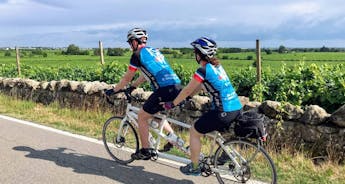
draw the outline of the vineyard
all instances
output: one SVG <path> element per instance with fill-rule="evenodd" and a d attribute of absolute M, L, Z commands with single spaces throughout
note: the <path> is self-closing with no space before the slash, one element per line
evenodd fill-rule
<path fill-rule="evenodd" d="M 230 76 L 234 86 L 236 88 L 239 95 L 247 96 L 254 100 L 258 101 L 271 100 L 289 102 L 296 105 L 304 105 L 315 104 L 321 106 L 329 112 L 332 112 L 345 103 L 345 61 L 341 60 L 345 57 L 345 53 L 295 53 L 262 55 L 263 63 L 262 84 L 256 84 L 256 69 L 253 65 L 254 52 L 246 52 L 242 53 L 220 54 L 218 58 L 222 58 L 222 64 Z M 21 78 L 28 78 L 40 81 L 48 81 L 66 79 L 80 81 L 102 81 L 111 84 L 117 83 L 127 69 L 130 54 L 128 51 L 124 56 L 108 57 L 105 58 L 107 64 L 101 65 L 97 56 L 76 56 L 56 55 L 52 50 L 45 57 L 39 56 L 22 57 L 21 62 Z M 195 70 L 198 66 L 193 59 L 191 54 L 185 54 L 177 57 L 166 53 L 166 56 L 175 70 L 182 80 L 183 85 L 187 84 Z M 2 57 L 0 51 L 0 77 L 18 77 L 14 57 Z M 144 88 L 149 90 L 149 85 L 145 85 Z"/>

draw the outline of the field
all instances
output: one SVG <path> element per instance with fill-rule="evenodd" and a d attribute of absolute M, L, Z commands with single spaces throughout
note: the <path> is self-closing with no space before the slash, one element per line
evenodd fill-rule
<path fill-rule="evenodd" d="M 342 63 L 345 63 L 345 52 L 313 52 L 291 53 L 287 53 L 281 54 L 274 52 L 268 55 L 264 52 L 261 53 L 263 70 L 267 70 L 269 68 L 273 70 L 278 69 L 284 64 L 291 66 L 295 65 L 302 61 L 303 61 L 308 65 L 312 63 L 319 65 L 325 64 L 334 65 Z M 22 55 L 20 60 L 22 64 L 33 66 L 60 67 L 64 66 L 79 67 L 89 67 L 100 65 L 100 57 L 92 55 L 61 55 L 61 51 L 49 50 L 47 51 L 47 58 L 40 55 Z M 221 61 L 226 71 L 229 73 L 252 66 L 256 57 L 254 52 L 242 52 L 240 53 L 221 53 L 217 56 Z M 193 55 L 189 54 L 183 55 L 179 57 L 175 57 L 171 54 L 165 54 L 166 57 L 171 64 L 180 64 L 188 69 L 195 70 L 198 66 L 194 60 Z M 115 61 L 121 64 L 128 64 L 131 53 L 127 51 L 124 56 L 105 56 L 105 62 L 107 63 Z M 0 53 L 0 64 L 16 64 L 15 52 L 11 51 L 11 56 L 7 57 L 4 56 L 5 51 L 1 50 Z M 28 53 L 31 51 L 22 51 Z"/>

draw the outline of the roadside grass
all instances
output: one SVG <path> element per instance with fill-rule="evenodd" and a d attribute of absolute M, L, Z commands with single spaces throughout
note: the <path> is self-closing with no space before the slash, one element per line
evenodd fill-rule
<path fill-rule="evenodd" d="M 25 101 L 19 100 L 0 94 L 0 114 L 1 114 L 21 119 L 52 127 L 58 129 L 67 131 L 72 133 L 79 134 L 91 137 L 98 139 L 101 139 L 102 127 L 103 123 L 111 116 L 111 112 L 89 111 L 84 111 L 76 109 L 61 108 L 58 104 L 52 104 L 48 106 L 30 101 Z"/>
<path fill-rule="evenodd" d="M 95 138 L 100 140 L 102 135 L 102 124 L 112 115 L 111 112 L 92 111 L 88 111 L 76 109 L 61 108 L 58 104 L 53 104 L 46 106 L 29 101 L 23 101 L 4 95 L 0 93 L 0 114 L 9 116 L 33 122 L 73 133 Z M 278 183 L 283 184 L 293 184 L 297 183 L 302 184 L 345 184 L 345 165 L 338 165 L 331 162 L 326 162 L 316 165 L 309 159 L 305 157 L 303 153 L 299 153 L 292 155 L 288 149 L 282 151 L 278 154 L 268 149 L 269 153 L 273 159 L 277 169 L 278 175 Z M 188 131 L 180 135 L 186 142 L 188 145 Z M 177 150 L 173 149 L 172 152 L 182 156 Z M 207 145 L 207 141 L 203 139 L 203 145 Z"/>
<path fill-rule="evenodd" d="M 288 150 L 284 150 L 278 154 L 270 153 L 273 159 L 277 169 L 278 175 L 278 183 L 285 184 L 297 184 L 295 183 L 304 184 L 344 184 L 345 175 L 344 174 L 345 170 L 345 166 L 336 164 L 329 161 L 324 162 L 319 165 L 315 165 L 312 160 L 305 157 L 303 153 L 298 153 L 293 155 L 292 156 Z"/>

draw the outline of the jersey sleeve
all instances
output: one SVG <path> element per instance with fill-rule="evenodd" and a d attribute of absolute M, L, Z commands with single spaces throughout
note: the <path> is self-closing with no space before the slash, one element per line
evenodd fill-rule
<path fill-rule="evenodd" d="M 193 78 L 199 82 L 202 83 L 205 79 L 206 73 L 206 69 L 202 67 L 198 69 L 196 69 L 198 70 L 194 73 Z"/>
<path fill-rule="evenodd" d="M 132 71 L 137 71 L 137 70 L 140 65 L 140 60 L 138 55 L 134 53 L 133 53 L 131 57 L 130 62 L 128 69 Z"/>

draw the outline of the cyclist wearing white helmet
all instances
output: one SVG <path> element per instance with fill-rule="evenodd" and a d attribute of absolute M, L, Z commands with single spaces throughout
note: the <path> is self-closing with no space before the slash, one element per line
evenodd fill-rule
<path fill-rule="evenodd" d="M 227 75 L 216 56 L 217 46 L 215 41 L 206 37 L 201 37 L 191 43 L 194 49 L 196 62 L 201 65 L 194 74 L 192 79 L 189 83 L 172 102 L 164 102 L 164 107 L 168 109 L 172 108 L 183 101 L 187 97 L 196 93 L 201 90 L 202 86 L 209 93 L 212 100 L 212 108 L 198 119 L 190 130 L 190 137 L 191 163 L 179 168 L 181 172 L 187 175 L 200 175 L 201 171 L 199 163 L 199 156 L 201 148 L 201 144 L 200 139 L 202 135 L 211 132 L 215 130 L 222 131 L 228 128 L 233 120 L 235 120 L 240 113 L 242 108 L 240 101 Z"/>
<path fill-rule="evenodd" d="M 131 82 L 134 77 L 137 70 L 138 70 L 142 73 L 137 80 L 132 83 L 130 89 L 133 90 L 145 81 L 149 81 L 153 90 L 152 94 L 144 104 L 138 115 L 139 132 L 142 148 L 131 156 L 135 159 L 140 159 L 147 160 L 154 156 L 153 149 L 149 147 L 149 143 L 148 139 L 149 133 L 149 127 L 148 120 L 152 118 L 154 114 L 164 109 L 159 103 L 173 100 L 178 94 L 182 88 L 180 84 L 181 82 L 179 78 L 171 68 L 164 56 L 163 56 L 159 50 L 146 46 L 148 36 L 145 29 L 139 28 L 134 28 L 129 30 L 127 36 L 127 41 L 131 47 L 133 53 L 131 57 L 129 66 L 127 71 L 123 77 L 113 90 L 113 91 L 117 91 L 125 87 L 129 83 Z M 173 130 L 167 122 L 164 128 L 171 134 L 173 134 Z"/>

